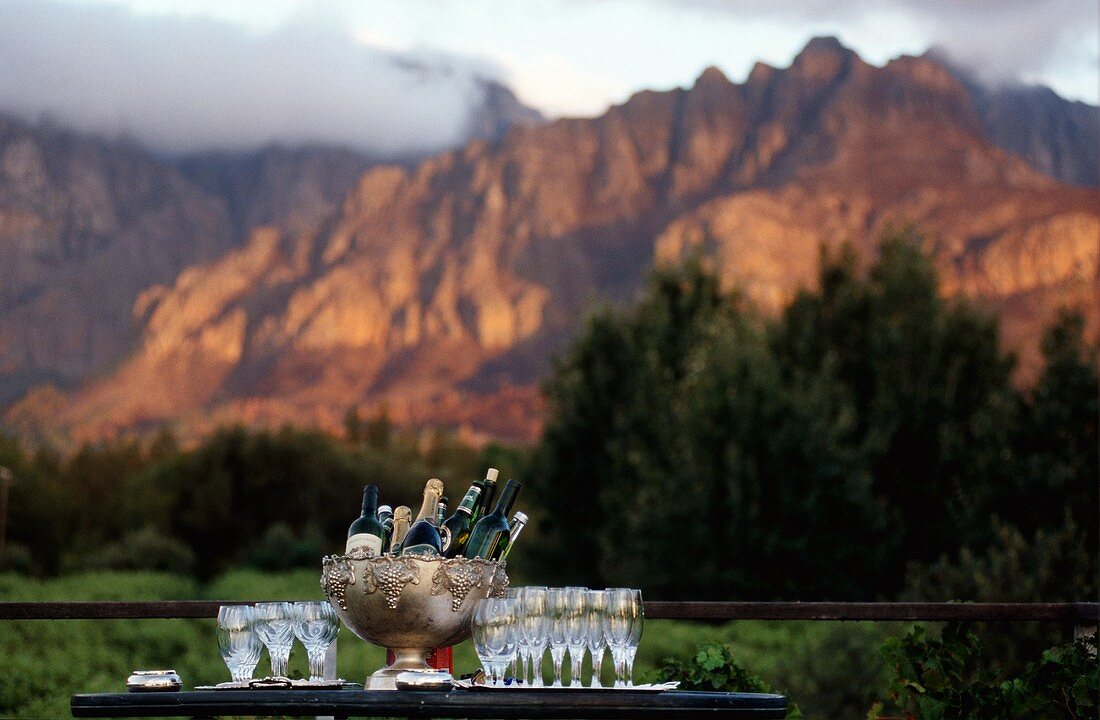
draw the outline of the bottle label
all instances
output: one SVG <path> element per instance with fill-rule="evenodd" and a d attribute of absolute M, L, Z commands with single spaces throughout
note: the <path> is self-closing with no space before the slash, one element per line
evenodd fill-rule
<path fill-rule="evenodd" d="M 441 540 L 441 549 L 444 553 L 448 550 L 452 541 L 452 534 L 450 528 L 442 525 L 439 529 Z"/>
<path fill-rule="evenodd" d="M 382 539 L 375 535 L 368 533 L 360 533 L 348 537 L 347 541 L 345 554 L 349 554 L 360 552 L 372 557 L 378 557 L 381 553 L 382 543 Z"/>

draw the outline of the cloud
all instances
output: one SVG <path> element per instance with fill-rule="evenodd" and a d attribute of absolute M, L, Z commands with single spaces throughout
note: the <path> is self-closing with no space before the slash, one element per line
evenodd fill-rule
<path fill-rule="evenodd" d="M 894 30 L 887 21 L 876 24 L 874 19 L 903 16 L 926 36 L 926 42 L 937 47 L 957 62 L 987 81 L 1009 81 L 1044 75 L 1054 64 L 1086 61 L 1094 70 L 1097 62 L 1096 32 L 1100 17 L 1100 9 L 1095 1 L 1079 0 L 671 0 L 682 6 L 702 11 L 729 13 L 744 17 L 765 17 L 795 22 L 853 24 L 870 25 L 881 40 Z M 1080 58 L 1081 48 L 1090 46 L 1088 58 Z"/>
<path fill-rule="evenodd" d="M 158 151 L 181 152 L 211 149 L 248 149 L 272 142 L 341 144 L 388 155 L 454 146 L 465 138 L 470 117 L 484 100 L 484 78 L 498 74 L 498 69 L 474 58 L 372 47 L 331 26 L 298 22 L 261 34 L 211 19 L 137 15 L 122 8 L 6 0 L 0 4 L 0 110 L 33 119 L 44 116 L 79 130 L 128 135 Z"/>

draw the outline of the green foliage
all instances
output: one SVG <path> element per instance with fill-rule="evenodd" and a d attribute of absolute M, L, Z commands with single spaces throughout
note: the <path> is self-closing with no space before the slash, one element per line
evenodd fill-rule
<path fill-rule="evenodd" d="M 1076 720 L 1078 718 L 1096 718 L 1100 709 L 1100 689 L 1098 685 L 1097 658 L 1097 640 L 1095 635 L 1087 635 L 1079 638 L 1072 643 L 1049 649 L 1043 653 L 1040 661 L 1029 667 L 1022 676 L 1002 686 L 1011 703 L 1015 717 L 1058 717 Z"/>
<path fill-rule="evenodd" d="M 763 693 L 770 693 L 775 691 L 758 676 L 744 669 L 735 659 L 735 652 L 730 646 L 712 642 L 699 645 L 694 655 L 686 660 L 667 658 L 663 666 L 657 669 L 657 676 L 663 681 L 679 681 L 682 690 Z M 786 718 L 799 718 L 803 717 L 797 705 L 789 703 Z"/>
<path fill-rule="evenodd" d="M 1037 530 L 1032 538 L 1025 538 L 1017 528 L 995 521 L 996 541 L 980 551 L 964 546 L 956 556 L 945 555 L 933 564 L 910 564 L 901 600 L 938 601 L 957 599 L 979 602 L 1010 602 L 1069 601 L 1096 596 L 1096 569 L 1094 553 L 1085 545 L 1085 538 L 1068 512 L 1062 527 Z M 1028 661 L 1063 637 L 1061 628 L 1038 623 L 1018 625 L 1009 636 L 1000 623 L 976 623 L 972 628 L 989 652 L 1006 671 L 1021 672 Z"/>
<path fill-rule="evenodd" d="M 1004 681 L 984 663 L 979 638 L 965 625 L 952 623 L 945 626 L 938 639 L 930 638 L 920 625 L 901 639 L 891 638 L 884 643 L 882 652 L 893 673 L 886 703 L 876 703 L 867 717 L 874 719 L 887 705 L 911 714 L 920 720 L 993 720 L 1021 718 L 1076 718 L 1095 717 L 1097 710 L 1097 648 L 1095 636 L 1084 636 L 1070 644 L 1048 650 L 1019 677 Z"/>
<path fill-rule="evenodd" d="M 685 661 L 667 657 L 664 665 L 656 671 L 663 681 L 679 681 L 683 690 L 706 690 L 713 691 L 769 693 L 773 691 L 760 677 L 744 669 L 734 658 L 734 650 L 729 646 L 716 643 L 704 643 L 699 645 L 695 654 Z"/>
<path fill-rule="evenodd" d="M 45 448 L 31 454 L 14 439 L 0 434 L 0 464 L 14 471 L 7 532 L 9 551 L 1 567 L 48 574 L 93 568 L 150 569 L 193 572 L 207 579 L 241 563 L 272 570 L 314 565 L 327 550 L 343 546 L 343 535 L 359 504 L 363 484 L 374 481 L 391 504 L 416 504 L 427 477 L 440 476 L 460 492 L 483 471 L 486 457 L 503 462 L 501 471 L 511 474 L 521 461 L 521 454 L 494 445 L 483 453 L 460 443 L 452 433 L 440 429 L 425 435 L 397 431 L 384 413 L 363 421 L 349 414 L 349 424 L 360 428 L 351 440 L 342 440 L 311 429 L 250 430 L 240 426 L 219 429 L 193 448 L 181 448 L 165 430 L 144 442 L 128 439 L 86 444 L 65 458 Z"/>
<path fill-rule="evenodd" d="M 316 568 L 319 558 L 326 554 L 323 547 L 323 542 L 318 533 L 307 530 L 304 537 L 298 534 L 286 523 L 279 522 L 271 525 L 259 539 L 249 546 L 244 555 L 244 564 L 261 570 L 278 572 L 300 567 Z"/>
<path fill-rule="evenodd" d="M 888 638 L 883 645 L 882 654 L 894 673 L 887 695 L 888 701 L 924 720 L 968 720 L 972 718 L 1004 718 L 1007 708 L 994 675 L 980 665 L 980 648 L 978 638 L 963 625 L 947 624 L 938 640 L 929 638 L 924 628 L 918 625 L 901 639 Z M 882 707 L 876 706 L 870 716 L 874 716 Z"/>
<path fill-rule="evenodd" d="M 1046 366 L 1032 389 L 1018 398 L 1020 420 L 1013 434 L 1016 470 L 1000 497 L 995 512 L 1029 536 L 1067 515 L 1082 535 L 1084 547 L 1095 549 L 1100 541 L 1098 507 L 1100 503 L 1100 466 L 1097 462 L 1100 389 L 1098 385 L 1098 347 L 1084 341 L 1084 320 L 1079 312 L 1062 311 L 1058 320 L 1046 333 L 1041 344 Z M 1088 596 L 1096 596 L 1095 572 L 1091 572 Z M 1021 495 L 1026 496 L 1027 502 L 1018 502 Z"/>
<path fill-rule="evenodd" d="M 166 537 L 153 528 L 146 527 L 124 535 L 122 539 L 88 555 L 83 564 L 88 569 L 138 570 L 155 570 L 179 573 L 189 573 L 194 569 L 195 557 L 190 548 L 176 540 Z"/>
<path fill-rule="evenodd" d="M 821 377 L 784 385 L 768 349 L 763 322 L 732 295 L 722 292 L 715 277 L 696 264 L 654 274 L 648 295 L 626 315 L 598 314 L 561 363 L 548 387 L 551 416 L 529 472 L 539 505 L 546 510 L 542 564 L 555 579 L 599 585 L 633 584 L 663 596 L 716 597 L 859 595 L 869 587 L 882 525 L 869 493 L 869 478 L 842 442 L 852 419 L 842 400 Z"/>
<path fill-rule="evenodd" d="M 919 250 L 922 239 L 910 228 L 898 228 L 882 238 L 879 257 L 864 277 L 858 270 L 855 254 L 846 249 L 835 259 L 824 257 L 818 290 L 801 292 L 784 314 L 772 337 L 776 358 L 788 380 L 817 372 L 848 400 L 853 420 L 848 442 L 873 482 L 871 490 L 891 531 L 881 539 L 888 551 L 875 584 L 889 595 L 900 588 L 905 561 L 932 560 L 976 535 L 983 536 L 988 525 L 985 494 L 1006 484 L 1011 468 L 1005 465 L 1011 446 L 1007 429 L 1013 426 L 1012 359 L 1000 353 L 996 321 L 961 302 L 950 302 L 939 296 L 937 279 L 928 258 Z"/>
<path fill-rule="evenodd" d="M 818 291 L 802 291 L 777 321 L 763 319 L 696 262 L 653 274 L 647 293 L 632 309 L 598 312 L 558 365 L 546 389 L 550 412 L 543 440 L 534 454 L 529 476 L 545 515 L 539 564 L 549 569 L 550 580 L 636 586 L 665 598 L 891 598 L 901 589 L 907 561 L 930 563 L 966 544 L 981 549 L 998 539 L 990 515 L 1010 507 L 1035 513 L 1028 527 L 1061 527 L 1068 488 L 1082 489 L 1096 463 L 1062 462 L 1061 480 L 1017 480 L 1020 465 L 1043 467 L 1057 443 L 1017 443 L 1027 413 L 1047 419 L 1047 434 L 1072 436 L 1072 448 L 1088 445 L 1096 426 L 1080 425 L 1069 387 L 1080 390 L 1096 379 L 1072 327 L 1059 332 L 1048 353 L 1049 371 L 1059 380 L 1042 381 L 1033 399 L 1019 395 L 1009 382 L 1014 360 L 1000 351 L 996 321 L 964 303 L 944 300 L 918 235 L 904 228 L 883 239 L 879 257 L 865 274 L 851 249 L 823 259 Z M 1096 507 L 1086 504 L 1078 527 L 1090 538 Z"/>

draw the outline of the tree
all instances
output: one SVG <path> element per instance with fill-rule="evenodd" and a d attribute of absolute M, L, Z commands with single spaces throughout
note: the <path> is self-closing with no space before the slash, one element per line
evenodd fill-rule
<path fill-rule="evenodd" d="M 562 581 L 636 585 L 665 597 L 763 597 L 781 594 L 791 597 L 863 594 L 876 562 L 877 517 L 870 502 L 868 479 L 858 460 L 841 442 L 851 416 L 823 370 L 784 387 L 771 359 L 761 319 L 748 310 L 737 295 L 721 291 L 717 278 L 693 261 L 681 269 L 657 271 L 639 305 L 624 315 L 602 310 L 558 366 L 547 388 L 552 414 L 530 470 L 540 503 L 546 505 L 544 565 Z"/>
<path fill-rule="evenodd" d="M 910 228 L 901 228 L 882 238 L 878 260 L 862 278 L 853 251 L 845 248 L 836 259 L 823 257 L 819 291 L 803 291 L 784 313 L 773 337 L 773 348 L 786 380 L 832 366 L 841 393 L 848 398 L 855 414 L 851 442 L 866 463 L 873 480 L 872 489 L 891 528 L 891 561 L 881 589 L 889 595 L 900 588 L 905 560 L 930 561 L 968 541 L 988 542 L 992 537 L 988 500 L 1011 476 L 1011 444 L 1009 432 L 1015 418 L 1010 378 L 1014 360 L 1000 351 L 996 320 L 961 301 L 947 301 L 939 295 L 936 273 L 920 249 L 921 238 Z"/>
<path fill-rule="evenodd" d="M 1097 509 L 1100 505 L 1100 466 L 1097 461 L 1100 384 L 1098 380 L 1098 350 L 1096 344 L 1085 343 L 1083 318 L 1080 312 L 1065 309 L 1046 333 L 1042 342 L 1044 370 L 1033 388 L 1018 399 L 1020 418 L 1012 437 L 1018 460 L 1017 470 L 996 511 L 1029 535 L 1042 528 L 1056 531 L 1067 516 L 1083 535 L 1084 545 L 1095 550 L 1099 541 Z"/>

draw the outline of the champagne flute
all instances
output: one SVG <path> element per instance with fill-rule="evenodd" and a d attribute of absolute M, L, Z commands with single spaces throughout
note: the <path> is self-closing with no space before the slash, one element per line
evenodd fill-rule
<path fill-rule="evenodd" d="M 552 687 L 562 687 L 562 665 L 566 649 L 566 638 L 564 624 L 564 618 L 566 602 L 565 588 L 548 588 L 547 598 L 548 602 L 547 608 L 549 645 L 553 664 L 554 676 Z"/>
<path fill-rule="evenodd" d="M 299 602 L 294 604 L 294 634 L 305 646 L 309 662 L 310 682 L 321 682 L 324 678 L 324 660 L 328 648 L 336 638 L 339 630 L 339 620 L 330 602 Z"/>
<path fill-rule="evenodd" d="M 288 662 L 294 639 L 294 613 L 292 604 L 288 602 L 272 602 L 270 603 L 256 603 L 255 608 L 257 634 L 268 650 L 271 664 L 271 669 L 273 677 L 286 677 L 288 672 Z"/>
<path fill-rule="evenodd" d="M 631 589 L 635 613 L 632 621 L 630 635 L 624 650 L 624 672 L 627 687 L 633 687 L 633 669 L 635 656 L 642 636 L 644 621 L 644 606 L 640 589 Z"/>
<path fill-rule="evenodd" d="M 219 607 L 216 630 L 220 653 L 230 672 L 232 681 L 236 683 L 244 683 L 251 680 L 263 647 L 262 643 L 255 631 L 255 612 L 253 607 L 248 605 L 229 605 Z"/>
<path fill-rule="evenodd" d="M 528 672 L 529 684 L 534 687 L 543 687 L 542 658 L 548 643 L 547 588 L 543 586 L 522 587 L 518 597 L 517 612 L 519 629 L 528 655 Z"/>
<path fill-rule="evenodd" d="M 587 639 L 587 622 L 586 597 L 587 589 L 580 587 L 566 587 L 565 592 L 565 605 L 562 617 L 566 644 L 568 648 L 570 660 L 570 687 L 582 687 L 581 674 Z"/>
<path fill-rule="evenodd" d="M 608 644 L 604 624 L 604 617 L 606 613 L 606 597 L 604 591 L 590 590 L 585 594 L 585 601 L 588 618 L 586 643 L 592 659 L 592 674 L 590 687 L 601 687 L 601 674 L 603 657 Z"/>
<path fill-rule="evenodd" d="M 604 617 L 604 628 L 614 664 L 616 677 L 614 687 L 625 687 L 626 665 L 625 667 L 626 648 L 630 644 L 636 625 L 636 618 L 639 612 L 638 599 L 632 589 L 614 588 L 606 591 L 606 613 Z"/>
<path fill-rule="evenodd" d="M 513 678 L 518 682 L 524 681 L 526 677 L 525 666 L 525 661 L 528 651 L 527 642 L 518 623 L 520 622 L 521 614 L 519 599 L 522 595 L 523 587 L 508 588 L 506 598 L 514 601 L 515 603 L 517 625 L 516 630 L 516 637 L 517 649 L 515 655 L 515 659 L 509 667 L 509 671 L 514 668 Z"/>

